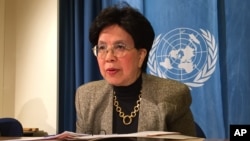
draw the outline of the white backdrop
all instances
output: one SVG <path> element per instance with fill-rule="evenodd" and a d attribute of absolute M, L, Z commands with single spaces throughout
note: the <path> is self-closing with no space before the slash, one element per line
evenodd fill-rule
<path fill-rule="evenodd" d="M 13 117 L 18 119 L 22 123 L 25 128 L 31 127 L 34 128 L 38 128 L 50 134 L 55 134 L 57 130 L 57 83 L 58 75 L 57 53 L 58 45 L 57 41 L 58 35 L 58 0 L 0 0 L 1 7 L 0 14 L 0 46 L 0 59 L 1 70 L 0 73 L 0 117 Z"/>

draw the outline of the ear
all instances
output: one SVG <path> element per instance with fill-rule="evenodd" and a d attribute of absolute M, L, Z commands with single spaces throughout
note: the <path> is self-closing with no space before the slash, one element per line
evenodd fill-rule
<path fill-rule="evenodd" d="M 139 49 L 139 60 L 138 67 L 141 68 L 147 54 L 147 50 L 143 48 L 141 49 Z"/>

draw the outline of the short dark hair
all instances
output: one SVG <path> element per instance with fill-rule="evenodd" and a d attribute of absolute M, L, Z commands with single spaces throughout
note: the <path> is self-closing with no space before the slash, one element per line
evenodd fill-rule
<path fill-rule="evenodd" d="M 147 56 L 146 56 L 142 66 L 142 71 L 146 73 L 147 62 L 149 54 L 149 52 L 152 46 L 154 39 L 155 34 L 153 28 L 151 24 L 146 17 L 141 14 L 138 10 L 128 5 L 120 7 L 118 5 L 114 5 L 103 10 L 101 12 L 96 18 L 93 22 L 90 28 L 89 35 L 89 39 L 91 43 L 93 46 L 97 44 L 100 32 L 106 27 L 112 25 L 117 24 L 132 36 L 134 42 L 137 49 L 144 48 L 147 50 Z"/>

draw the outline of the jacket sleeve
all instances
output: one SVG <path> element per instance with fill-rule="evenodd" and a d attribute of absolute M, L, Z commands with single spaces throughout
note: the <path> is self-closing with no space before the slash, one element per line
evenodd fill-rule
<path fill-rule="evenodd" d="M 79 88 L 76 92 L 75 98 L 75 102 L 76 114 L 76 133 L 83 133 L 84 131 L 83 127 L 82 129 L 83 121 L 82 116 L 80 115 L 81 111 L 80 113 L 81 110 L 80 107 L 81 109 L 80 103 L 80 99 L 82 98 L 79 98 L 80 94 L 79 93 Z"/>
<path fill-rule="evenodd" d="M 189 89 L 186 85 L 181 85 L 183 86 L 178 87 L 177 96 L 175 99 L 176 104 L 175 104 L 173 112 L 173 115 L 172 115 L 170 120 L 167 122 L 168 126 L 168 130 L 172 131 L 176 131 L 180 132 L 185 135 L 192 136 L 196 136 L 196 133 L 194 121 L 192 113 L 190 107 L 192 101 L 191 96 Z"/>

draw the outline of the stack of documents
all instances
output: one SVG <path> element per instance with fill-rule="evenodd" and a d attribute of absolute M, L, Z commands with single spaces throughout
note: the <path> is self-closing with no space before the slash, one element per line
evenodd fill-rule
<path fill-rule="evenodd" d="M 20 138 L 19 140 L 42 140 L 62 139 L 67 140 L 85 140 L 92 141 L 105 139 L 118 138 L 155 138 L 164 139 L 183 140 L 189 140 L 191 139 L 197 141 L 203 141 L 203 138 L 194 137 L 190 136 L 183 135 L 177 132 L 156 131 L 146 131 L 134 133 L 124 134 L 104 134 L 94 135 L 86 134 L 82 134 L 66 131 L 63 132 L 63 133 L 51 136 L 43 137 L 28 137 Z"/>

